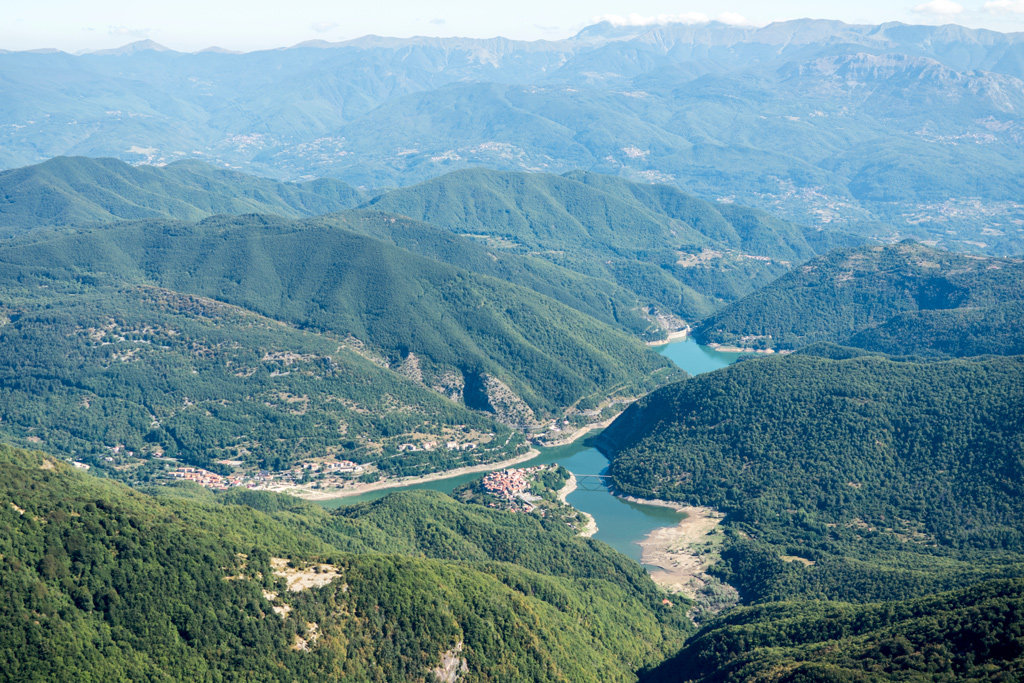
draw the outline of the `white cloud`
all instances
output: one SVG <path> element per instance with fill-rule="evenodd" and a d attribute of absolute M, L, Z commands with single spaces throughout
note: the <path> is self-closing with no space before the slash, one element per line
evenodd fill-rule
<path fill-rule="evenodd" d="M 951 0 L 932 0 L 926 3 L 915 6 L 912 11 L 919 14 L 930 14 L 938 16 L 954 16 L 963 12 L 965 7 Z"/>
<path fill-rule="evenodd" d="M 740 14 L 733 12 L 723 12 L 716 17 L 716 21 L 729 25 L 747 27 L 757 26 L 757 24 Z"/>
<path fill-rule="evenodd" d="M 436 25 L 442 25 L 446 24 L 446 20 L 442 18 L 433 18 L 435 19 L 431 19 L 429 23 Z"/>
<path fill-rule="evenodd" d="M 672 23 L 695 24 L 709 23 L 710 19 L 707 15 L 695 12 L 680 14 L 663 14 L 647 17 L 637 14 L 631 14 L 627 17 L 612 14 L 595 17 L 591 20 L 592 24 L 607 22 L 615 26 L 642 26 L 659 25 Z"/>
<path fill-rule="evenodd" d="M 1015 13 L 1024 14 L 1024 0 L 992 0 L 984 4 L 982 8 L 985 11 L 992 14 L 1006 14 Z"/>
<path fill-rule="evenodd" d="M 319 33 L 324 33 L 338 27 L 340 25 L 336 22 L 326 21 L 316 21 L 311 24 L 311 29 Z"/>
<path fill-rule="evenodd" d="M 108 26 L 108 32 L 110 36 L 124 36 L 142 39 L 148 38 L 149 29 L 140 29 L 123 26 Z"/>

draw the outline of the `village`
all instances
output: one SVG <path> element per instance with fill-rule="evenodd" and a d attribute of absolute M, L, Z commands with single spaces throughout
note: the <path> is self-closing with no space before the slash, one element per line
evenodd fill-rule
<path fill-rule="evenodd" d="M 534 512 L 545 517 L 550 506 L 544 503 L 551 503 L 556 500 L 557 492 L 553 490 L 549 493 L 545 493 L 545 489 L 553 485 L 549 475 L 557 476 L 560 469 L 558 465 L 539 465 L 532 467 L 515 469 L 511 468 L 487 473 L 480 482 L 480 487 L 483 493 L 493 499 L 486 502 L 488 507 L 516 512 L 527 513 Z M 560 487 L 564 479 L 555 479 Z M 568 474 L 562 469 L 563 476 Z"/>
<path fill-rule="evenodd" d="M 271 484 L 296 484 L 308 479 L 315 475 L 359 475 L 365 471 L 364 466 L 347 460 L 325 463 L 306 463 L 295 467 L 288 471 L 275 473 L 263 470 L 248 474 L 234 474 L 226 477 L 198 467 L 181 467 L 167 473 L 173 479 L 192 482 L 213 490 L 225 490 L 229 488 L 241 486 L 252 489 L 263 488 Z M 241 461 L 222 461 L 218 464 L 233 466 L 241 465 Z"/>

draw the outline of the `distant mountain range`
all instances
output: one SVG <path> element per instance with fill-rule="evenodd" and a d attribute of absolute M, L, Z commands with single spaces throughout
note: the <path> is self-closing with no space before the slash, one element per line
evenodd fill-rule
<path fill-rule="evenodd" d="M 191 157 L 292 181 L 330 176 L 367 189 L 410 184 L 469 166 L 562 173 L 579 169 L 674 185 L 702 196 L 767 208 L 812 225 L 841 225 L 873 235 L 926 235 L 952 248 L 1007 253 L 1022 250 L 1018 189 L 1024 182 L 1024 36 L 946 26 L 856 26 L 830 21 L 796 20 L 753 29 L 719 24 L 626 27 L 597 24 L 564 41 L 536 41 L 366 37 L 342 43 L 318 43 L 238 55 L 211 50 L 187 55 L 144 43 L 78 57 L 53 51 L 0 54 L 0 166 L 17 167 L 60 155 L 111 156 L 135 163 L 164 163 Z"/>

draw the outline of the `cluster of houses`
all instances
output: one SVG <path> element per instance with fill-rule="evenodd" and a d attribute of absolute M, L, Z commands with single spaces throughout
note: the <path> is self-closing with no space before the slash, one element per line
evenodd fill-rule
<path fill-rule="evenodd" d="M 546 468 L 544 466 L 537 466 L 532 468 L 510 469 L 491 472 L 483 477 L 482 484 L 485 491 L 501 499 L 502 504 L 490 503 L 490 507 L 500 507 L 517 512 L 532 512 L 535 508 L 531 501 L 536 499 L 528 493 L 533 475 Z"/>
<path fill-rule="evenodd" d="M 365 470 L 364 466 L 347 460 L 322 463 L 305 463 L 283 473 L 273 473 L 264 469 L 251 475 L 237 474 L 225 477 L 201 468 L 181 467 L 168 473 L 172 477 L 179 480 L 191 481 L 211 489 L 222 490 L 236 486 L 245 486 L 249 488 L 257 488 L 270 483 L 293 483 L 301 479 L 305 474 L 320 473 L 334 474 L 349 473 L 359 474 Z M 236 461 L 221 461 L 225 464 L 235 464 Z M 239 460 L 236 464 L 243 464 Z"/>
<path fill-rule="evenodd" d="M 347 472 L 356 473 L 360 473 L 364 471 L 364 466 L 348 460 L 341 460 L 341 461 L 322 463 L 306 463 L 292 470 L 302 475 L 303 471 L 335 473 L 343 473 Z"/>
<path fill-rule="evenodd" d="M 420 444 L 408 443 L 399 445 L 399 451 L 403 452 L 432 451 L 436 449 L 438 445 L 438 441 L 428 441 Z M 478 445 L 473 442 L 460 443 L 453 441 L 447 441 L 445 447 L 448 450 L 457 450 L 466 451 L 475 449 Z"/>
<path fill-rule="evenodd" d="M 243 485 L 240 477 L 225 477 L 201 468 L 183 467 L 169 472 L 170 476 L 178 480 L 191 481 L 207 488 L 219 490 L 223 490 L 233 486 Z"/>

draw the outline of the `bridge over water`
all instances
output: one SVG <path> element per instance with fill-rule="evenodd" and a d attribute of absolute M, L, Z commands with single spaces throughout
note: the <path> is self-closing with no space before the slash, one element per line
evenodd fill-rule
<path fill-rule="evenodd" d="M 578 489 L 586 491 L 598 491 L 605 490 L 610 483 L 611 475 L 574 473 L 576 480 Z"/>

